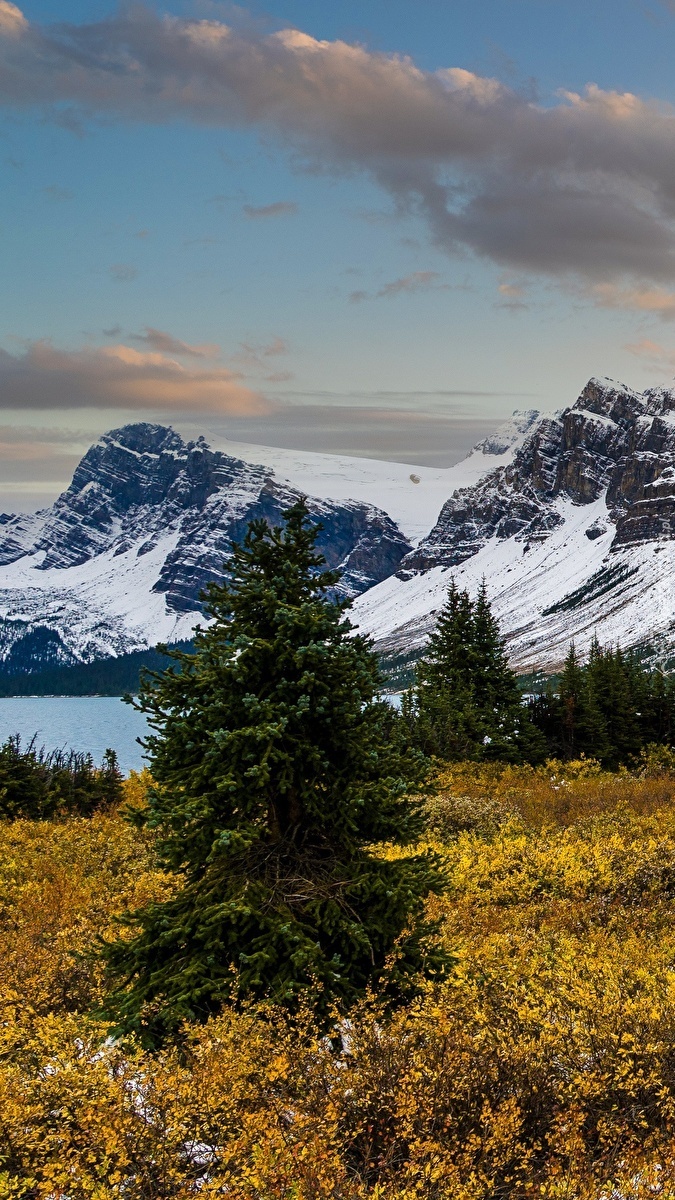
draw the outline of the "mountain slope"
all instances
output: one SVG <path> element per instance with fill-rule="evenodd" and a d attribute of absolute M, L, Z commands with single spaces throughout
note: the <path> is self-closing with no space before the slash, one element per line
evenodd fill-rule
<path fill-rule="evenodd" d="M 536 410 L 515 411 L 511 418 L 499 426 L 493 434 L 479 442 L 467 457 L 451 468 L 435 468 L 407 465 L 403 463 L 229 442 L 221 439 L 213 442 L 219 448 L 250 463 L 264 461 L 277 478 L 285 480 L 302 492 L 339 501 L 349 499 L 371 504 L 383 509 L 399 527 L 411 543 L 415 546 L 432 528 L 445 501 L 457 489 L 473 485 L 489 471 L 509 463 L 540 415 Z"/>
<path fill-rule="evenodd" d="M 675 654 L 675 592 L 672 585 L 675 548 L 675 390 L 658 388 L 639 394 L 613 381 L 592 379 L 572 407 L 537 422 L 511 464 L 491 472 L 471 488 L 458 490 L 445 504 L 433 529 L 402 562 L 398 572 L 356 601 L 355 614 L 362 630 L 374 636 L 380 649 L 394 655 L 423 647 L 451 577 L 473 591 L 485 576 L 492 603 L 506 633 L 513 662 L 521 668 L 555 669 L 562 661 L 572 638 L 583 651 L 596 632 L 601 641 L 633 645 L 652 644 L 665 660 Z"/>
<path fill-rule="evenodd" d="M 242 537 L 251 519 L 262 518 L 279 525 L 282 511 L 297 500 L 301 492 L 276 479 L 269 470 L 211 449 L 202 438 L 187 444 L 170 428 L 140 423 L 107 433 L 83 458 L 67 491 L 46 512 L 3 519 L 0 528 L 0 660 L 6 674 L 35 670 L 39 666 L 61 666 L 144 649 L 161 641 L 188 639 L 201 614 L 200 593 L 209 580 L 221 578 L 230 543 Z M 343 571 L 339 590 L 350 597 L 392 574 L 411 545 L 384 511 L 361 501 L 314 498 L 308 501 L 311 515 L 324 526 L 317 543 L 331 566 Z"/>

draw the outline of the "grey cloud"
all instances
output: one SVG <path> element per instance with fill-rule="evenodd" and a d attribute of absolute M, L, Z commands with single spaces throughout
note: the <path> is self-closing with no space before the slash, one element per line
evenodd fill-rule
<path fill-rule="evenodd" d="M 441 279 L 440 273 L 432 270 L 414 271 L 408 275 L 386 283 L 377 292 L 370 294 L 363 290 L 353 291 L 349 297 L 350 303 L 359 303 L 369 298 L 394 297 L 403 294 L 412 294 L 420 291 L 439 290 L 448 290 L 449 285 L 437 282 Z"/>
<path fill-rule="evenodd" d="M 109 275 L 117 282 L 130 282 L 136 279 L 138 275 L 138 270 L 133 265 L 127 264 L 113 264 L 109 269 Z"/>
<path fill-rule="evenodd" d="M 270 342 L 257 344 L 249 343 L 240 343 L 240 350 L 230 357 L 232 364 L 241 369 L 248 375 L 260 378 L 268 383 L 282 383 L 291 381 L 295 377 L 292 371 L 285 369 L 275 368 L 274 360 L 289 353 L 291 349 L 285 339 L 275 335 Z"/>
<path fill-rule="evenodd" d="M 130 340 L 143 344 L 155 351 L 166 354 L 172 354 L 181 357 L 206 358 L 214 358 L 220 353 L 220 346 L 209 344 L 193 345 L 175 337 L 169 333 L 150 327 L 145 326 L 143 334 L 130 334 Z"/>
<path fill-rule="evenodd" d="M 243 385 L 241 374 L 220 366 L 184 366 L 156 351 L 141 351 L 123 344 L 96 349 L 60 350 L 47 341 L 31 343 L 24 352 L 15 355 L 0 349 L 0 408 L 21 410 L 76 409 L 85 407 L 169 411 L 194 411 L 246 416 L 257 415 L 270 411 L 270 404 L 260 394 Z"/>
<path fill-rule="evenodd" d="M 43 27 L 28 23 L 15 7 L 4 2 L 0 17 L 0 99 L 11 106 L 38 106 L 71 123 L 96 115 L 154 122 L 188 119 L 198 123 L 232 127 L 251 126 L 276 135 L 311 162 L 344 171 L 362 170 L 374 176 L 394 200 L 396 213 L 416 212 L 425 219 L 437 244 L 453 254 L 472 252 L 506 268 L 595 283 L 621 279 L 662 282 L 675 279 L 675 113 L 671 107 L 589 85 L 583 94 L 565 94 L 545 105 L 504 85 L 457 68 L 427 73 L 403 57 L 371 52 L 360 46 L 316 40 L 294 29 L 268 34 L 255 27 L 235 29 L 216 21 L 162 16 L 139 4 L 97 23 Z"/>
<path fill-rule="evenodd" d="M 416 271 L 408 275 L 385 284 L 377 293 L 377 297 L 387 297 L 399 295 L 403 293 L 413 293 L 424 290 L 447 288 L 447 285 L 438 284 L 440 273 L 430 270 Z"/>
<path fill-rule="evenodd" d="M 57 201 L 64 201 L 72 199 L 74 195 L 72 191 L 54 184 L 43 188 L 43 193 L 52 200 Z"/>
<path fill-rule="evenodd" d="M 250 219 L 266 219 L 295 214 L 298 210 L 298 205 L 293 202 L 280 201 L 263 206 L 255 206 L 248 204 L 243 205 L 243 212 Z"/>
<path fill-rule="evenodd" d="M 495 418 L 405 412 L 384 406 L 365 409 L 355 406 L 312 404 L 279 404 L 276 412 L 261 420 L 229 419 L 220 431 L 230 439 L 261 445 L 337 453 L 402 462 L 407 464 L 446 467 L 460 461 L 479 439 L 494 431 Z"/>

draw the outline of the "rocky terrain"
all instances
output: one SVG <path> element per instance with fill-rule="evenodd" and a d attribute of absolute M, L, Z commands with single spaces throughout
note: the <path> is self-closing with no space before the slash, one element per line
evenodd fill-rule
<path fill-rule="evenodd" d="M 187 444 L 172 429 L 150 424 L 134 424 L 108 433 L 82 458 L 70 486 L 49 509 L 41 513 L 0 518 L 0 659 L 5 673 L 29 671 L 145 648 L 162 639 L 172 641 L 188 636 L 202 612 L 200 595 L 207 582 L 220 579 L 231 542 L 241 539 L 251 519 L 264 517 L 273 525 L 302 493 L 273 476 L 268 469 L 211 449 L 202 438 Z M 317 542 L 329 565 L 343 571 L 339 591 L 352 597 L 392 574 L 412 545 L 384 511 L 362 501 L 310 498 L 310 512 L 323 526 Z"/>
<path fill-rule="evenodd" d="M 574 637 L 582 649 L 596 631 L 601 641 L 656 645 L 661 658 L 675 654 L 675 593 L 672 582 L 675 542 L 675 389 L 653 388 L 641 394 L 612 381 L 591 379 L 574 405 L 556 414 L 539 418 L 511 463 L 488 474 L 474 486 L 458 490 L 446 501 L 431 532 L 404 558 L 394 577 L 370 591 L 356 606 L 362 627 L 375 636 L 382 649 L 400 654 L 424 645 L 451 574 L 461 586 L 475 587 L 483 576 L 508 636 L 513 662 L 522 667 L 556 668 Z"/>

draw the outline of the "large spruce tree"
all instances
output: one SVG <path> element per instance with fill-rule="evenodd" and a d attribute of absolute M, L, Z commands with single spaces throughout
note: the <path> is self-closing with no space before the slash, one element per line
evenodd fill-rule
<path fill-rule="evenodd" d="M 127 916 L 134 935 L 106 948 L 113 988 L 109 1006 L 122 1028 L 139 1030 L 148 1043 L 162 1038 L 184 1020 L 204 1020 L 227 999 L 247 994 L 293 1004 L 301 992 L 314 991 L 320 1002 L 347 1002 L 380 977 L 387 960 L 390 986 L 399 987 L 426 962 L 424 899 L 442 884 L 434 858 L 424 854 L 385 858 L 371 848 L 377 843 L 409 844 L 419 831 L 419 804 L 412 799 L 423 783 L 427 767 L 422 755 L 406 748 L 399 734 L 400 718 L 379 696 L 381 685 L 376 659 L 365 639 L 354 635 L 344 614 L 348 603 L 333 596 L 338 573 L 325 571 L 303 501 L 285 512 L 285 529 L 254 520 L 241 546 L 233 545 L 224 584 L 209 588 L 207 612 L 214 622 L 196 634 L 194 654 L 177 653 L 178 667 L 145 680 L 136 706 L 148 716 L 152 732 L 145 743 L 154 782 L 144 820 L 156 833 L 160 863 L 177 879 L 174 897 Z"/>
<path fill-rule="evenodd" d="M 413 741 L 427 753 L 449 760 L 497 760 L 510 762 L 537 761 L 544 757 L 545 742 L 523 705 L 516 677 L 509 665 L 498 623 L 492 614 L 484 582 L 474 601 L 466 591 L 458 590 L 453 579 L 424 657 L 418 662 L 415 685 L 404 699 L 403 712 L 411 731 Z"/>

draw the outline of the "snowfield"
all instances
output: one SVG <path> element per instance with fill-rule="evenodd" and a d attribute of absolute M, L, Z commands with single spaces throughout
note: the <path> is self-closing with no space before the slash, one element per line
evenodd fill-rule
<path fill-rule="evenodd" d="M 213 446 L 249 463 L 260 463 L 272 469 L 277 478 L 311 495 L 336 500 L 357 500 L 382 508 L 415 546 L 432 528 L 444 503 L 455 490 L 472 486 L 496 467 L 510 464 L 533 419 L 540 414 L 519 414 L 499 427 L 497 445 L 505 447 L 501 454 L 482 450 L 482 442 L 462 461 L 449 468 L 428 468 L 385 461 L 267 447 L 213 439 Z"/>

